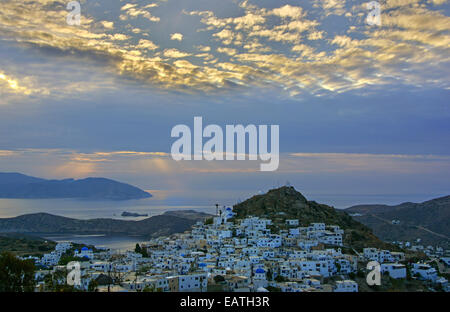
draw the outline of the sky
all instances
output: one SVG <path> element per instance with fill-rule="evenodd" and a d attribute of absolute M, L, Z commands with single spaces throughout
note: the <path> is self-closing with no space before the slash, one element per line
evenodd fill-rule
<path fill-rule="evenodd" d="M 130 183 L 147 190 L 167 204 L 192 205 L 232 204 L 259 192 L 289 183 L 309 198 L 342 208 L 359 203 L 399 203 L 405 201 L 421 201 L 450 194 L 450 5 L 447 0 L 380 0 L 380 25 L 369 25 L 367 1 L 345 0 L 284 1 L 278 0 L 182 0 L 144 1 L 80 0 L 80 25 L 71 23 L 69 1 L 38 0 L 30 1 L 0 0 L 0 172 L 17 172 L 47 178 L 102 176 Z M 174 161 L 171 157 L 171 129 L 178 124 L 193 126 L 194 116 L 202 116 L 204 125 L 280 125 L 280 166 L 276 172 L 260 172 L 258 161 Z"/>

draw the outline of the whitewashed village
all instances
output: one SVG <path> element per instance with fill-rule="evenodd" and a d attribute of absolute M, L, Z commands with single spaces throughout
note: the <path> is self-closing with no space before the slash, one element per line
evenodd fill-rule
<path fill-rule="evenodd" d="M 359 253 L 343 244 L 343 230 L 334 224 L 312 223 L 306 227 L 300 227 L 298 219 L 286 219 L 286 228 L 275 234 L 270 230 L 271 220 L 254 216 L 233 220 L 234 214 L 232 207 L 221 207 L 215 217 L 196 223 L 190 231 L 165 237 L 160 237 L 138 244 L 135 250 L 120 252 L 107 249 L 85 247 L 75 250 L 71 242 L 59 242 L 54 250 L 40 258 L 33 258 L 40 269 L 36 271 L 37 291 L 45 291 L 48 278 L 57 283 L 65 284 L 69 273 L 67 265 L 61 265 L 61 257 L 70 252 L 74 259 L 79 259 L 79 282 L 73 286 L 80 291 L 117 292 L 201 292 L 214 291 L 237 292 L 358 292 L 366 281 L 368 261 L 380 262 L 381 275 L 394 281 L 413 280 L 424 284 L 427 291 L 449 291 L 448 281 L 440 275 L 433 262 L 437 263 L 444 270 L 448 270 L 450 259 L 442 249 L 433 250 L 427 261 L 411 263 L 405 262 L 405 253 L 366 247 Z"/>

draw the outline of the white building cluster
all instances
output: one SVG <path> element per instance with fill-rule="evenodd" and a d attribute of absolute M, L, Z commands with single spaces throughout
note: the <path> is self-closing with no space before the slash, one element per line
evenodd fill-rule
<path fill-rule="evenodd" d="M 151 261 L 148 273 L 154 278 L 163 277 L 167 280 L 178 279 L 178 291 L 201 291 L 207 289 L 199 281 L 217 284 L 213 280 L 221 281 L 226 291 L 254 291 L 269 287 L 279 288 L 283 291 L 322 291 L 321 279 L 339 274 L 346 274 L 357 271 L 357 257 L 341 253 L 343 231 L 337 226 L 327 226 L 323 223 L 314 223 L 307 227 L 299 227 L 299 220 L 287 220 L 288 229 L 282 230 L 278 233 L 272 233 L 269 227 L 272 223 L 272 220 L 256 217 L 250 217 L 240 220 L 239 225 L 228 221 L 234 214 L 231 208 L 225 208 L 213 220 L 212 224 L 206 225 L 202 222 L 198 222 L 189 233 L 178 234 L 168 238 L 159 238 L 145 244 Z M 318 250 L 312 248 L 322 243 L 336 246 L 337 248 Z M 147 283 L 154 283 L 149 276 L 140 278 L 141 288 Z M 187 282 L 182 279 L 193 274 L 199 279 L 194 283 L 191 279 Z M 170 288 L 166 282 L 163 291 Z M 130 288 L 135 287 L 130 281 Z M 173 286 L 177 283 L 172 281 Z"/>
<path fill-rule="evenodd" d="M 44 255 L 41 259 L 36 262 L 44 266 L 54 266 L 58 264 L 62 255 L 68 250 L 72 248 L 72 244 L 69 242 L 60 242 L 55 246 L 55 250 L 50 253 Z"/>
<path fill-rule="evenodd" d="M 234 215 L 232 209 L 223 207 L 211 222 L 196 222 L 191 231 L 166 237 L 160 237 L 141 244 L 141 248 L 145 249 L 148 257 L 144 257 L 139 253 L 129 251 L 124 254 L 114 254 L 109 251 L 94 252 L 87 248 L 75 251 L 75 257 L 86 258 L 80 263 L 81 283 L 78 287 L 87 290 L 91 281 L 101 276 L 120 276 L 120 283 L 109 288 L 114 291 L 155 291 L 198 292 L 210 290 L 235 291 L 264 291 L 276 289 L 286 292 L 324 291 L 351 292 L 358 292 L 358 283 L 347 278 L 358 271 L 358 262 L 378 261 L 381 265 L 381 272 L 388 274 L 393 278 L 406 278 L 407 267 L 399 262 L 404 261 L 404 253 L 365 247 L 361 255 L 342 254 L 344 232 L 339 226 L 315 223 L 302 228 L 298 219 L 287 219 L 285 228 L 272 232 L 272 220 L 258 217 L 251 217 L 231 222 Z M 52 272 L 62 268 L 57 266 L 60 256 L 72 247 L 70 243 L 57 244 L 55 251 L 45 256 L 38 262 L 52 268 Z M 425 280 L 437 281 L 436 270 L 424 264 L 415 264 L 412 272 Z M 105 286 L 100 286 L 99 291 L 105 290 Z M 41 278 L 44 272 L 37 272 Z"/>

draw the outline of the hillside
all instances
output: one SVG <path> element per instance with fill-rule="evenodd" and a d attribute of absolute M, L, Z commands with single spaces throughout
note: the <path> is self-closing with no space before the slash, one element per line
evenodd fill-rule
<path fill-rule="evenodd" d="M 441 245 L 445 246 L 449 246 L 450 230 L 450 196 L 447 196 L 419 203 L 411 203 L 409 202 L 394 206 L 382 205 L 360 205 L 351 207 L 345 210 L 350 213 L 358 213 L 363 216 L 354 216 L 354 219 L 372 228 L 375 234 L 381 238 L 388 241 L 400 240 L 405 241 L 413 241 L 421 237 L 421 244 Z M 399 220 L 400 224 L 392 224 L 392 220 Z"/>
<path fill-rule="evenodd" d="M 371 229 L 350 217 L 346 212 L 337 210 L 332 207 L 312 201 L 308 201 L 304 196 L 293 188 L 285 186 L 280 188 L 271 190 L 265 194 L 261 195 L 257 195 L 245 201 L 234 206 L 233 211 L 237 213 L 237 218 L 243 218 L 251 215 L 269 218 L 273 221 L 277 228 L 285 228 L 285 219 L 298 219 L 302 227 L 306 226 L 313 222 L 321 222 L 330 225 L 339 225 L 344 231 L 344 244 L 360 250 L 364 247 L 374 247 L 395 249 L 391 245 L 387 244 L 382 241 L 372 233 Z"/>
<path fill-rule="evenodd" d="M 176 211 L 168 211 L 163 214 L 165 215 L 176 216 L 182 218 L 197 220 L 201 219 L 205 219 L 213 216 L 211 215 L 206 213 L 200 212 L 198 212 L 194 210 L 180 210 Z"/>
<path fill-rule="evenodd" d="M 154 237 L 168 235 L 183 232 L 190 229 L 196 221 L 204 218 L 201 213 L 196 219 L 191 213 L 190 218 L 184 218 L 168 214 L 155 216 L 138 221 L 129 221 L 109 219 L 98 219 L 82 220 L 64 217 L 43 213 L 29 214 L 11 218 L 0 219 L 0 232 L 7 233 L 40 233 L 38 234 L 71 233 L 96 234 L 97 233 L 116 234 L 139 235 L 149 237 Z"/>
<path fill-rule="evenodd" d="M 55 242 L 40 238 L 21 234 L 8 234 L 2 233 L 0 236 L 0 253 L 7 251 L 12 252 L 19 256 L 28 255 L 42 256 L 43 254 L 51 251 L 55 249 L 56 244 Z"/>
<path fill-rule="evenodd" d="M 0 198 L 24 198 L 28 199 L 47 198 L 75 198 L 117 200 L 139 199 L 151 197 L 151 194 L 131 185 L 104 178 L 89 178 L 77 180 L 73 179 L 55 180 L 49 180 L 27 176 L 19 173 L 0 173 Z"/>

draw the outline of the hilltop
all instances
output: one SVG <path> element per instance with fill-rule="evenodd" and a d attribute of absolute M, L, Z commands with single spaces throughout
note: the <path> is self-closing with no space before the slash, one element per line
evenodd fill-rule
<path fill-rule="evenodd" d="M 450 244 L 450 196 L 446 196 L 419 203 L 414 203 L 408 202 L 393 206 L 385 205 L 360 205 L 347 208 L 346 211 L 353 214 L 357 213 L 354 219 L 372 228 L 375 234 L 385 240 L 392 241 L 413 241 L 421 237 L 421 244 L 441 245 L 444 246 Z M 397 224 L 392 224 L 393 219 L 400 222 Z"/>
<path fill-rule="evenodd" d="M 77 198 L 101 200 L 123 200 L 148 198 L 152 195 L 134 186 L 109 179 L 92 177 L 78 180 L 73 179 L 53 180 L 48 180 L 29 176 L 18 173 L 0 173 L 0 198 L 22 198 L 31 199 L 54 198 Z"/>
<path fill-rule="evenodd" d="M 236 218 L 240 219 L 249 216 L 256 216 L 268 218 L 272 220 L 276 228 L 281 229 L 286 228 L 285 219 L 298 219 L 301 226 L 307 226 L 311 223 L 316 222 L 326 223 L 328 225 L 339 225 L 344 231 L 343 241 L 345 246 L 349 246 L 358 249 L 365 247 L 369 247 L 388 248 L 392 250 L 396 248 L 382 241 L 372 233 L 371 229 L 349 216 L 345 211 L 337 210 L 330 206 L 313 201 L 309 201 L 299 192 L 292 187 L 285 186 L 280 188 L 274 189 L 269 191 L 265 194 L 254 196 L 247 200 L 234 206 L 233 210 L 236 214 Z"/>

